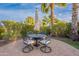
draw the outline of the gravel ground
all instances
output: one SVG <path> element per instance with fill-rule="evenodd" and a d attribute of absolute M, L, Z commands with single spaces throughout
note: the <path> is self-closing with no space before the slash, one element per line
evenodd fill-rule
<path fill-rule="evenodd" d="M 34 50 L 29 53 L 23 53 L 22 50 L 23 46 L 24 47 L 23 41 L 21 40 L 16 41 L 15 43 L 11 43 L 4 46 L 0 47 L 0 56 L 79 56 L 79 50 L 69 45 L 68 44 L 58 40 L 55 40 L 53 37 L 50 45 L 48 45 L 52 48 L 52 52 L 50 53 L 44 53 L 40 51 L 40 49 L 35 47 Z"/>

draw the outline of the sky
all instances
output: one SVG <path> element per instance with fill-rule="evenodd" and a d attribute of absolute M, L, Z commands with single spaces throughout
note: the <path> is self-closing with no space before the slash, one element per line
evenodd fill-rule
<path fill-rule="evenodd" d="M 46 14 L 41 12 L 41 4 L 39 3 L 0 3 L 0 20 L 11 20 L 22 21 L 26 19 L 24 18 L 27 18 L 29 16 L 35 17 L 35 9 L 38 8 L 39 13 L 38 11 L 39 15 L 39 19 L 42 19 Z M 55 17 L 63 21 L 69 21 L 67 22 L 71 21 L 72 9 L 72 4 L 67 4 L 67 7 L 63 8 L 61 7 L 57 7 L 59 6 L 55 5 L 54 14 L 55 12 Z"/>

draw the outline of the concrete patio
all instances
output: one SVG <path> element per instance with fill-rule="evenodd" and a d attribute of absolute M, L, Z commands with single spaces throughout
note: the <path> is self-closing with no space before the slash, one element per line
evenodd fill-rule
<path fill-rule="evenodd" d="M 34 48 L 34 50 L 29 53 L 23 53 L 22 50 L 23 46 L 24 47 L 23 41 L 21 40 L 17 40 L 17 42 L 15 44 L 13 43 L 8 44 L 4 46 L 0 47 L 0 56 L 79 56 L 79 50 L 69 45 L 68 44 L 58 40 L 52 38 L 52 43 L 50 45 L 51 49 L 52 47 L 52 52 L 50 53 L 45 53 L 41 52 L 39 48 Z"/>

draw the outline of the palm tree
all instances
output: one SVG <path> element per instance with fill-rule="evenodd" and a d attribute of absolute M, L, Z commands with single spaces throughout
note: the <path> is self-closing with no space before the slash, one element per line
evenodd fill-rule
<path fill-rule="evenodd" d="M 72 10 L 72 30 L 71 30 L 73 34 L 78 34 L 77 30 L 78 30 L 77 24 L 78 16 L 77 18 L 78 14 L 78 7 L 77 3 L 73 3 L 72 6 L 73 7 Z"/>
<path fill-rule="evenodd" d="M 52 26 L 55 22 L 54 11 L 54 6 L 55 4 L 53 3 L 48 4 L 46 3 L 42 3 L 41 6 L 42 12 L 47 13 L 48 13 L 49 9 L 51 12 L 51 24 Z M 57 5 L 63 7 L 67 6 L 66 5 L 66 3 L 58 3 L 60 4 L 56 4 Z"/>

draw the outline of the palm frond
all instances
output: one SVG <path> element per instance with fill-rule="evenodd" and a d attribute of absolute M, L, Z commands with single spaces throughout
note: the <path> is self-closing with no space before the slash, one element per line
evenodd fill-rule
<path fill-rule="evenodd" d="M 43 3 L 42 2 L 41 7 L 42 12 L 45 12 L 46 6 L 46 5 L 47 4 Z"/>
<path fill-rule="evenodd" d="M 67 7 L 67 4 L 65 3 L 57 3 L 56 5 L 60 7 Z"/>
<path fill-rule="evenodd" d="M 47 13 L 48 13 L 49 9 L 49 5 L 47 3 L 43 3 L 42 2 L 41 7 L 42 12 Z"/>
<path fill-rule="evenodd" d="M 50 8 L 49 5 L 45 10 L 45 11 L 47 14 Z"/>

